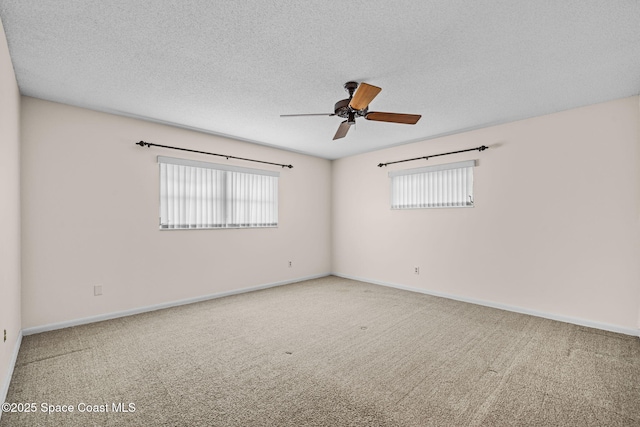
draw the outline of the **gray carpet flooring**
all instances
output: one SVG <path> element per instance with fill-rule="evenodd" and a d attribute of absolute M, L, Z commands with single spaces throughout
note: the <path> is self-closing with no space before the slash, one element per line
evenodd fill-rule
<path fill-rule="evenodd" d="M 640 339 L 633 337 L 335 277 L 328 277 L 164 310 L 28 336 L 23 339 L 7 402 L 35 403 L 36 412 L 3 414 L 0 426 L 336 426 L 640 426 Z M 50 413 L 42 411 L 50 405 L 73 405 L 74 412 Z"/>

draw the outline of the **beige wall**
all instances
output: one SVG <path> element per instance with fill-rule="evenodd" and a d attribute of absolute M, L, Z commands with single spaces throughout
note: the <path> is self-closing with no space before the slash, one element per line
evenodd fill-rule
<path fill-rule="evenodd" d="M 547 314 L 637 330 L 640 312 L 640 161 L 639 100 L 634 97 L 346 158 L 334 162 L 161 125 L 24 97 L 22 101 L 22 328 L 30 328 L 333 272 L 338 274 Z M 282 170 L 279 229 L 189 231 L 157 231 L 157 154 L 226 163 L 223 159 L 133 145 L 138 140 L 294 164 L 295 168 Z M 473 158 L 480 159 L 475 171 L 475 208 L 390 211 L 388 171 Z M 377 163 L 484 145 L 492 146 L 490 150 L 377 168 Z M 93 297 L 93 285 L 103 284 L 104 296 Z M 19 263 L 15 250 L 1 262 Z M 18 302 L 19 273 L 16 269 L 13 288 Z M 13 318 L 19 316 L 19 303 L 9 305 Z M 16 205 L 5 210 L 20 222 Z M 18 170 L 17 160 L 2 173 Z M 14 105 L 19 105 L 13 79 Z M 8 141 L 17 141 L 17 127 Z M 17 197 L 17 180 L 10 190 Z M 412 273 L 415 266 L 420 267 L 420 276 Z"/>
<path fill-rule="evenodd" d="M 638 97 L 633 97 L 540 117 L 341 159 L 333 163 L 333 235 L 332 268 L 338 274 L 517 308 L 637 331 L 640 296 L 640 182 Z M 467 209 L 427 209 L 392 211 L 389 207 L 389 171 L 477 158 L 480 164 L 475 168 L 475 207 Z M 492 148 L 481 153 L 473 152 L 377 168 L 378 163 L 476 147 L 484 144 Z M 420 275 L 413 274 L 414 266 L 420 267 Z"/>
<path fill-rule="evenodd" d="M 31 98 L 22 97 L 23 261 L 23 328 L 30 328 L 240 289 L 330 273 L 330 199 L 331 163 L 326 160 L 143 121 L 106 114 Z M 163 155 L 281 171 L 279 228 L 265 229 L 195 230 L 158 231 L 158 176 L 157 155 Z M 142 148 L 133 144 L 141 139 L 149 142 L 294 165 L 293 170 L 159 148 Z M 104 295 L 93 296 L 93 286 L 102 284 Z"/>
<path fill-rule="evenodd" d="M 0 21 L 0 198 L 0 268 L 0 402 L 4 397 L 5 387 L 8 383 L 13 355 L 21 329 L 20 274 L 20 191 L 19 122 L 20 96 L 7 46 L 4 30 Z M 7 340 L 5 343 L 3 331 L 7 329 Z"/>

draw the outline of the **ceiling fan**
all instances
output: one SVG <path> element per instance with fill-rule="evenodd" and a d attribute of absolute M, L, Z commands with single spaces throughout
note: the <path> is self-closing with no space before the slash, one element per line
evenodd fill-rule
<path fill-rule="evenodd" d="M 351 81 L 344 84 L 344 89 L 349 93 L 349 98 L 338 101 L 334 107 L 334 113 L 304 114 L 294 114 L 282 115 L 279 117 L 324 116 L 338 116 L 346 119 L 340 125 L 333 139 L 334 140 L 345 137 L 351 126 L 355 124 L 356 117 L 363 117 L 368 120 L 406 124 L 416 124 L 421 117 L 421 115 L 369 111 L 368 107 L 370 103 L 378 94 L 382 88 L 364 83 L 359 83 Z"/>

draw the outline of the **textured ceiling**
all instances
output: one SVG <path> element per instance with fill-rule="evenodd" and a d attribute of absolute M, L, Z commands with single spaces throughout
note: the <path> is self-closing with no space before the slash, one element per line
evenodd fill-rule
<path fill-rule="evenodd" d="M 0 0 L 0 10 L 21 94 L 102 111 L 153 120 L 332 159 L 386 147 L 638 94 L 640 87 L 640 1 L 632 0 L 391 1 L 367 0 L 309 2 L 305 1 L 115 0 Z M 363 81 L 384 89 L 370 105 L 370 110 L 422 114 L 422 119 L 415 126 L 368 121 L 360 117 L 345 139 L 331 140 L 342 119 L 337 117 L 280 118 L 280 114 L 309 113 L 332 113 L 334 102 L 347 97 L 342 85 L 349 80 Z M 131 135 L 132 141 L 146 138 L 142 135 Z"/>

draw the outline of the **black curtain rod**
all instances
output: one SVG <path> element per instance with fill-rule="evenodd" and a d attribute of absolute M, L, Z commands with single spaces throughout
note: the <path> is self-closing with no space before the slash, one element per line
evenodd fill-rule
<path fill-rule="evenodd" d="M 142 147 L 146 146 L 149 147 L 153 146 L 171 149 L 191 152 L 210 155 L 224 157 L 227 159 L 234 159 L 254 162 L 279 166 L 283 168 L 294 168 L 291 164 L 288 165 L 263 161 L 250 159 L 227 155 L 213 153 L 182 148 L 150 143 L 142 141 L 135 144 Z"/>
<path fill-rule="evenodd" d="M 392 164 L 411 161 L 423 159 L 427 160 L 432 157 L 435 157 L 447 155 L 454 154 L 476 150 L 481 151 L 488 149 L 489 147 L 483 145 L 479 147 L 468 149 L 450 152 L 415 158 L 385 163 L 378 164 L 378 168 Z"/>

